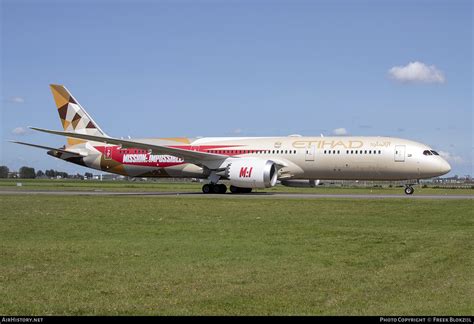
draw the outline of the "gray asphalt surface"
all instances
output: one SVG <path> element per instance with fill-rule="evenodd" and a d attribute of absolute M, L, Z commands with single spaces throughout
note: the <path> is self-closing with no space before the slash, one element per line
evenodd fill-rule
<path fill-rule="evenodd" d="M 263 193 L 239 194 L 204 194 L 200 192 L 139 192 L 135 191 L 125 192 L 101 191 L 64 191 L 8 190 L 0 190 L 0 195 L 47 195 L 70 196 L 148 196 L 171 197 L 213 198 L 223 198 L 227 199 L 242 198 L 261 198 L 265 199 L 286 198 L 310 199 L 333 198 L 366 199 L 454 199 L 474 199 L 474 195 L 417 195 L 416 193 L 410 196 L 408 195 L 370 194 L 322 194 L 316 193 L 312 194 L 294 193 Z"/>

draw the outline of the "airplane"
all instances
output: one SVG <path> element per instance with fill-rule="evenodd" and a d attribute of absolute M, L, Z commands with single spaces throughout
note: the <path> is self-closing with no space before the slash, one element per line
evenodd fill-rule
<path fill-rule="evenodd" d="M 408 196 L 414 193 L 413 185 L 421 179 L 436 177 L 446 174 L 451 170 L 449 163 L 430 147 L 424 144 L 405 139 L 389 137 L 359 137 L 355 136 L 317 137 L 305 137 L 298 135 L 292 135 L 285 137 L 251 137 L 161 138 L 125 139 L 112 137 L 106 134 L 64 86 L 52 84 L 50 86 L 63 128 L 61 131 L 30 127 L 34 130 L 66 137 L 66 145 L 60 148 L 56 148 L 16 141 L 11 142 L 48 150 L 47 154 L 62 160 L 101 171 L 132 177 L 185 178 L 195 178 L 208 180 L 202 187 L 203 193 L 223 194 L 227 192 L 227 186 L 220 182 L 226 179 L 230 185 L 230 193 L 250 193 L 252 189 L 273 187 L 279 182 L 283 185 L 291 187 L 314 187 L 321 180 L 342 180 L 413 181 L 405 185 L 404 191 Z"/>

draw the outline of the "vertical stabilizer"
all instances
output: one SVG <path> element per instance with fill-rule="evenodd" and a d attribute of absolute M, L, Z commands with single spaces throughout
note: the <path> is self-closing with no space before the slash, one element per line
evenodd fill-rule
<path fill-rule="evenodd" d="M 73 132 L 83 134 L 103 136 L 107 136 L 94 121 L 85 110 L 65 87 L 61 85 L 55 85 L 51 84 L 50 86 L 58 111 L 59 115 L 64 131 Z M 67 138 L 67 147 L 85 142 L 86 141 L 72 138 Z"/>

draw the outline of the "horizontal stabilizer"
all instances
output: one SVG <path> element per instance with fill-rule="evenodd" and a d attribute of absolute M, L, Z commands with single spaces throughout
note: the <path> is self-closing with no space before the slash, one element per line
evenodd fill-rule
<path fill-rule="evenodd" d="M 10 142 L 29 146 L 43 149 L 48 150 L 56 151 L 61 153 L 65 153 L 81 157 L 87 156 L 86 155 L 75 152 L 62 149 L 49 147 L 40 145 L 22 142 L 16 141 L 8 141 Z"/>

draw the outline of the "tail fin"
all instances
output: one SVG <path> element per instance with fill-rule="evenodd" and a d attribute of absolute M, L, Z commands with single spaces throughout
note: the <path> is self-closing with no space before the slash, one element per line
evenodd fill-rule
<path fill-rule="evenodd" d="M 50 86 L 64 130 L 65 131 L 73 132 L 83 134 L 102 136 L 107 136 L 93 120 L 85 110 L 64 86 L 51 84 Z M 85 142 L 82 140 L 71 138 L 67 138 L 67 147 Z"/>

